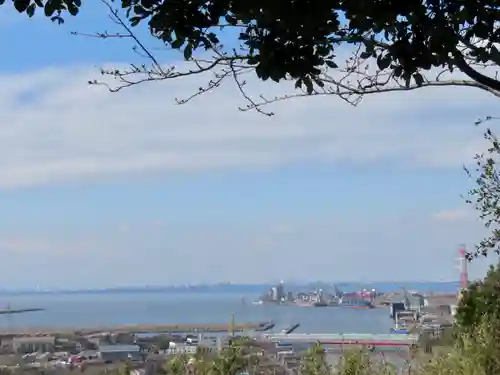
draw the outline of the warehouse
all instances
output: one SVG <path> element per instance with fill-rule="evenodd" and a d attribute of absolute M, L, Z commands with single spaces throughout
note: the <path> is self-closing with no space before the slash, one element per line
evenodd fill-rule
<path fill-rule="evenodd" d="M 126 360 L 137 361 L 143 361 L 143 353 L 141 349 L 138 345 L 118 345 L 100 345 L 98 349 L 99 356 L 103 361 L 108 362 L 113 362 Z"/>

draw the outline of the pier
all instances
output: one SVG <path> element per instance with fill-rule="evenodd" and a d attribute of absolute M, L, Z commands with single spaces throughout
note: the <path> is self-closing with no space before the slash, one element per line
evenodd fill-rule
<path fill-rule="evenodd" d="M 27 336 L 55 336 L 78 335 L 85 336 L 102 333 L 108 333 L 112 334 L 123 333 L 129 333 L 133 334 L 142 333 L 157 333 L 161 334 L 176 333 L 210 333 L 231 332 L 229 331 L 239 332 L 257 329 L 261 324 L 257 323 L 243 323 L 234 325 L 216 324 L 140 324 L 130 325 L 108 326 L 81 328 L 76 327 L 60 328 L 53 328 L 47 327 L 43 328 L 20 328 L 0 329 L 0 336 L 20 337 Z"/>
<path fill-rule="evenodd" d="M 318 343 L 324 345 L 363 345 L 375 347 L 409 347 L 412 345 L 417 344 L 419 336 L 415 335 L 387 334 L 301 334 L 292 334 L 273 334 L 263 335 L 269 340 L 281 343 L 279 344 L 308 343 Z"/>

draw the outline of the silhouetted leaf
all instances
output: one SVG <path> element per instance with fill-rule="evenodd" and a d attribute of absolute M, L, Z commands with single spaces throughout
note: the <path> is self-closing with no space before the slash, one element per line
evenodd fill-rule
<path fill-rule="evenodd" d="M 192 56 L 193 48 L 191 43 L 188 43 L 184 49 L 184 56 L 185 60 L 190 60 Z"/>
<path fill-rule="evenodd" d="M 306 92 L 309 94 L 312 94 L 314 90 L 313 84 L 311 78 L 309 77 L 304 77 L 303 80 L 302 80 L 306 88 Z"/>
<path fill-rule="evenodd" d="M 172 48 L 176 49 L 180 49 L 184 43 L 184 39 L 181 39 L 179 38 L 175 40 L 171 43 Z"/>
<path fill-rule="evenodd" d="M 386 69 L 390 66 L 391 62 L 391 60 L 390 56 L 386 55 L 382 57 L 379 56 L 378 60 L 377 58 L 377 64 L 378 68 L 382 71 Z"/>
<path fill-rule="evenodd" d="M 30 4 L 26 10 L 27 15 L 30 17 L 32 17 L 33 16 L 35 12 L 36 4 L 31 4 L 31 6 Z"/>
<path fill-rule="evenodd" d="M 29 6 L 30 4 L 30 0 L 16 0 L 14 3 L 14 5 L 17 11 L 20 12 L 25 12 Z"/>
<path fill-rule="evenodd" d="M 328 67 L 334 69 L 338 68 L 338 66 L 334 61 L 330 60 L 326 60 L 325 62 Z"/>
<path fill-rule="evenodd" d="M 422 86 L 424 82 L 424 80 L 421 74 L 417 73 L 413 75 L 413 77 L 417 86 Z"/>
<path fill-rule="evenodd" d="M 426 81 L 423 72 L 435 69 L 459 70 L 480 87 L 500 92 L 500 81 L 494 75 L 489 77 L 480 69 L 474 69 L 477 64 L 497 66 L 500 59 L 499 45 L 500 41 L 498 6 L 496 0 L 472 1 L 443 0 L 439 1 L 439 13 L 434 2 L 409 0 L 392 2 L 371 0 L 360 1 L 317 1 L 312 8 L 308 2 L 296 1 L 285 2 L 237 1 L 218 0 L 206 1 L 116 0 L 111 2 L 111 6 L 122 6 L 124 19 L 133 27 L 144 21 L 152 37 L 170 47 L 180 50 L 188 40 L 191 46 L 184 48 L 185 57 L 193 55 L 197 49 L 216 51 L 239 62 L 246 61 L 255 69 L 254 73 L 262 80 L 272 79 L 278 83 L 285 77 L 293 81 L 305 77 L 320 77 L 326 68 L 337 69 L 338 65 L 332 58 L 338 48 L 355 51 L 348 59 L 349 70 L 359 72 L 358 81 L 364 73 L 357 70 L 366 68 L 370 61 L 360 67 L 360 60 L 375 60 L 380 71 L 392 70 L 392 77 L 398 78 L 397 84 L 421 85 Z M 35 14 L 36 6 L 43 8 L 44 14 L 51 20 L 62 23 L 66 14 L 77 16 L 82 5 L 82 0 L 0 0 L 0 4 L 14 4 L 14 8 L 30 17 Z M 468 44 L 476 46 L 463 52 L 466 60 L 457 59 L 455 54 Z M 228 26 L 237 26 L 235 34 L 226 32 Z M 301 80 L 309 93 L 310 87 L 307 80 Z M 226 43 L 229 49 L 221 45 L 222 32 Z M 357 87 L 358 82 L 350 81 L 348 87 Z M 374 76 L 362 78 L 366 81 L 373 80 Z M 460 29 L 460 38 L 456 35 Z"/>

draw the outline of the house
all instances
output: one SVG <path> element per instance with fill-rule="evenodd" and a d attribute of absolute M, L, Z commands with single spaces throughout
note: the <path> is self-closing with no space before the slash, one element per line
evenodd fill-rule
<path fill-rule="evenodd" d="M 12 340 L 12 348 L 15 353 L 23 354 L 35 352 L 42 352 L 40 353 L 49 352 L 55 352 L 56 338 L 52 336 L 46 337 L 14 337 Z"/>
<path fill-rule="evenodd" d="M 143 353 L 139 345 L 122 345 L 118 344 L 116 345 L 100 345 L 98 348 L 98 354 L 101 359 L 106 362 L 113 362 L 126 360 L 137 361 L 143 361 Z"/>

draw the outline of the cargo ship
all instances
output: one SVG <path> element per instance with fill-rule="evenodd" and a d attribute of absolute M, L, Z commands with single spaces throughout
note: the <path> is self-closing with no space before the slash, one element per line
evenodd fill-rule
<path fill-rule="evenodd" d="M 339 307 L 350 308 L 371 309 L 375 307 L 372 302 L 362 299 L 357 299 L 353 300 L 349 299 L 350 300 L 339 299 L 338 304 Z"/>
<path fill-rule="evenodd" d="M 295 303 L 297 306 L 302 307 L 326 307 L 330 305 L 326 302 L 324 301 L 320 301 L 302 300 L 296 300 Z"/>

